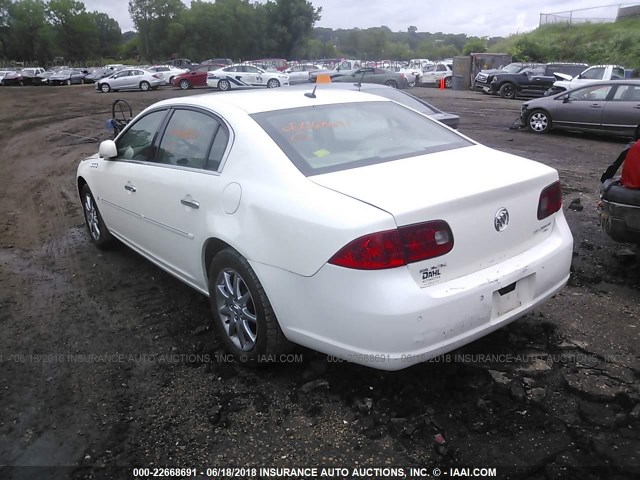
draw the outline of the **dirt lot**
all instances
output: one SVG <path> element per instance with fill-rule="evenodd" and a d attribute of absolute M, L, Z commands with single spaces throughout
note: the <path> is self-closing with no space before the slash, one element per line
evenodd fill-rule
<path fill-rule="evenodd" d="M 529 316 L 453 354 L 400 372 L 386 373 L 351 364 L 331 362 L 323 355 L 303 349 L 274 367 L 255 371 L 236 365 L 223 354 L 211 333 L 207 300 L 123 246 L 103 254 L 89 243 L 75 186 L 77 160 L 96 151 L 98 142 L 111 136 L 105 125 L 115 95 L 129 100 L 136 112 L 159 99 L 196 93 L 166 90 L 103 95 L 86 86 L 0 88 L 0 393 L 0 478 L 133 478 L 131 467 L 196 467 L 206 475 L 206 467 L 233 466 L 372 466 L 437 467 L 450 477 L 461 467 L 497 467 L 498 478 L 631 478 L 640 474 L 640 260 L 635 249 L 611 242 L 597 227 L 597 178 L 624 147 L 624 141 L 573 134 L 536 135 L 508 129 L 519 112 L 520 103 L 469 92 L 412 89 L 438 107 L 461 115 L 460 131 L 493 148 L 539 160 L 559 170 L 565 194 L 565 211 L 576 240 L 571 283 L 562 293 Z M 68 466 L 54 469 L 36 466 Z"/>

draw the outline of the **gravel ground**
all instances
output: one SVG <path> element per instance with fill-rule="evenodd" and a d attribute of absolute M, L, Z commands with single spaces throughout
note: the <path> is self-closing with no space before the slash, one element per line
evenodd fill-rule
<path fill-rule="evenodd" d="M 602 171 L 624 147 L 625 141 L 566 132 L 541 136 L 509 129 L 518 114 L 520 103 L 474 93 L 424 88 L 410 89 L 441 109 L 461 115 L 460 131 L 491 147 L 540 161 L 559 170 L 565 196 L 564 209 L 576 241 L 570 286 L 528 316 L 452 354 L 397 372 L 383 372 L 329 359 L 324 355 L 301 348 L 271 367 L 252 371 L 230 361 L 211 334 L 208 300 L 123 246 L 104 254 L 92 246 L 85 231 L 74 176 L 78 160 L 96 151 L 98 142 L 111 136 L 105 125 L 113 98 L 127 98 L 136 112 L 159 99 L 202 92 L 165 90 L 100 95 L 90 87 L 0 87 L 0 114 L 0 364 L 0 478 L 135 478 L 132 467 L 195 467 L 203 479 L 210 467 L 311 466 L 347 467 L 333 478 L 382 475 L 424 477 L 438 467 L 444 476 L 454 476 L 463 467 L 496 467 L 498 478 L 563 479 L 624 479 L 640 476 L 640 261 L 636 248 L 610 241 L 597 227 L 597 181 Z M 357 467 L 404 467 L 403 471 L 352 471 Z"/>

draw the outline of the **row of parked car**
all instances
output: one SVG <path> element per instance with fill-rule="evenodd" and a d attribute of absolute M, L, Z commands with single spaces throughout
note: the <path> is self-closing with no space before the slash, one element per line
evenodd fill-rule
<path fill-rule="evenodd" d="M 528 98 L 553 95 L 585 84 L 601 81 L 619 80 L 636 76 L 636 71 L 617 65 L 600 65 L 590 66 L 585 63 L 569 63 L 555 62 L 543 64 L 514 62 L 501 69 L 489 70 L 482 70 L 476 76 L 474 82 L 474 88 L 484 93 L 498 95 L 503 98 L 514 99 L 519 96 Z"/>

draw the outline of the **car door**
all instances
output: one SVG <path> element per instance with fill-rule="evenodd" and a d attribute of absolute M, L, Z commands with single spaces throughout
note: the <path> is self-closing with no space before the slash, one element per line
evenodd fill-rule
<path fill-rule="evenodd" d="M 144 73 L 140 70 L 131 70 L 128 77 L 127 78 L 126 88 L 134 89 L 135 88 L 139 88 L 139 84 L 142 78 L 143 74 Z"/>
<path fill-rule="evenodd" d="M 119 89 L 127 87 L 128 78 L 130 71 L 126 70 L 118 73 L 114 75 L 110 83 L 112 89 Z"/>
<path fill-rule="evenodd" d="M 90 186 L 97 202 L 101 213 L 108 227 L 114 234 L 135 245 L 143 245 L 143 237 L 142 232 L 148 227 L 141 216 L 138 189 L 141 180 L 147 175 L 146 171 L 150 161 L 155 159 L 155 146 L 158 134 L 167 114 L 168 109 L 157 109 L 138 119 L 132 124 L 117 138 L 116 142 L 118 153 L 117 157 L 112 159 L 103 159 L 91 165 L 96 171 L 95 180 Z"/>
<path fill-rule="evenodd" d="M 253 66 L 247 65 L 241 67 L 241 71 L 242 81 L 247 84 L 253 86 L 266 86 L 267 79 L 266 78 L 265 72 Z"/>
<path fill-rule="evenodd" d="M 574 126 L 583 129 L 601 129 L 603 113 L 606 100 L 612 89 L 612 85 L 591 85 L 568 92 L 561 102 L 558 102 L 552 116 L 552 120 L 556 125 L 568 127 Z"/>
<path fill-rule="evenodd" d="M 436 83 L 436 70 L 437 66 L 435 65 L 429 65 L 424 71 L 422 77 L 422 83 Z"/>
<path fill-rule="evenodd" d="M 619 84 L 615 88 L 610 100 L 605 103 L 602 120 L 603 129 L 614 132 L 632 135 L 640 121 L 640 85 L 635 84 Z"/>
<path fill-rule="evenodd" d="M 144 245 L 158 263 L 189 284 L 205 289 L 202 258 L 202 248 L 209 234 L 208 226 L 216 223 L 216 217 L 227 215 L 222 206 L 222 193 L 227 184 L 220 176 L 219 172 L 229 141 L 229 129 L 222 119 L 208 112 L 186 107 L 174 109 L 159 140 L 155 164 L 145 171 L 145 177 L 137 184 L 141 211 L 147 224 L 143 234 Z"/>

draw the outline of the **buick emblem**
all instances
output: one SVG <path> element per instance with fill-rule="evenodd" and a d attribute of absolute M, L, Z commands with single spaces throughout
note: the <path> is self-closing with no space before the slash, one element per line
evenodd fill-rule
<path fill-rule="evenodd" d="M 494 220 L 494 227 L 497 232 L 501 232 L 506 229 L 509 223 L 509 211 L 505 208 L 500 208 L 495 215 Z"/>

